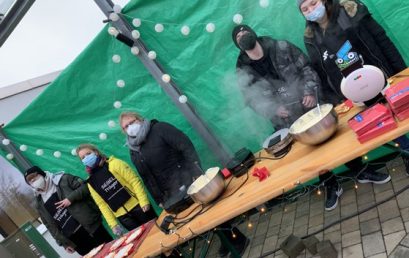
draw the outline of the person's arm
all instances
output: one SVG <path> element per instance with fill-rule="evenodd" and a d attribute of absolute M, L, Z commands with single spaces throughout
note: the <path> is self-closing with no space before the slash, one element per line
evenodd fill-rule
<path fill-rule="evenodd" d="M 89 190 L 87 186 L 81 178 L 72 175 L 66 174 L 69 187 L 72 189 L 75 189 L 70 195 L 66 197 L 72 203 L 76 201 L 80 201 L 90 196 L 90 194 Z"/>
<path fill-rule="evenodd" d="M 144 185 L 140 179 L 127 163 L 121 160 L 117 159 L 116 159 L 110 162 L 110 171 L 120 176 L 126 182 L 130 185 L 132 189 L 129 189 L 132 193 L 138 200 L 140 207 L 145 207 L 145 206 L 150 204 L 146 193 L 144 189 Z"/>
<path fill-rule="evenodd" d="M 119 224 L 118 223 L 115 216 L 113 212 L 110 208 L 109 206 L 102 198 L 92 187 L 91 185 L 87 184 L 90 193 L 94 201 L 100 210 L 101 212 L 108 224 L 111 229 L 112 229 Z"/>
<path fill-rule="evenodd" d="M 389 62 L 394 73 L 397 73 L 403 70 L 407 67 L 401 55 L 396 47 L 387 35 L 385 31 L 372 17 L 369 13 L 359 22 L 361 23 L 373 37 L 378 45 L 379 45 L 380 49 Z"/>

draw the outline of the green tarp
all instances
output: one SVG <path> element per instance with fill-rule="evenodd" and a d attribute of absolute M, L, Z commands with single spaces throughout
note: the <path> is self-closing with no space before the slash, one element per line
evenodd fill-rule
<path fill-rule="evenodd" d="M 293 0 L 248 1 L 240 0 L 218 1 L 176 1 L 164 0 L 148 1 L 130 1 L 123 12 L 131 23 L 133 18 L 140 18 L 142 25 L 138 28 L 142 39 L 150 49 L 156 51 L 158 60 L 179 86 L 195 109 L 223 143 L 233 152 L 242 147 L 247 147 L 254 151 L 260 150 L 262 142 L 273 129 L 269 122 L 258 116 L 249 108 L 244 106 L 242 97 L 236 85 L 234 71 L 238 50 L 231 41 L 231 31 L 235 24 L 232 19 L 236 13 L 242 15 L 244 23 L 253 26 L 259 35 L 269 35 L 277 39 L 286 39 L 304 49 L 302 40 L 304 21 Z M 129 48 L 115 39 L 107 33 L 108 24 L 82 53 L 62 73 L 52 84 L 15 119 L 5 126 L 5 130 L 10 139 L 18 146 L 27 144 L 28 148 L 23 154 L 33 163 L 51 171 L 63 170 L 86 178 L 86 174 L 80 160 L 70 152 L 79 144 L 88 142 L 96 144 L 105 153 L 129 161 L 129 156 L 117 119 L 121 111 L 134 110 L 146 117 L 166 121 L 173 124 L 185 132 L 192 140 L 199 153 L 205 168 L 217 165 L 217 161 L 201 139 L 194 131 L 136 57 L 132 55 Z M 386 1 L 367 0 L 366 3 L 376 19 L 387 29 L 389 35 L 397 45 L 407 62 L 409 62 L 409 35 L 406 28 L 409 23 L 409 1 L 394 0 Z M 210 33 L 205 30 L 207 23 L 215 23 L 215 31 Z M 157 23 L 163 24 L 164 30 L 160 34 L 153 29 Z M 180 32 L 183 25 L 189 26 L 190 34 L 186 36 Z M 114 63 L 111 58 L 115 54 L 120 55 L 121 59 L 120 63 Z M 124 80 L 126 85 L 122 88 L 116 86 L 117 80 Z M 122 105 L 119 109 L 114 107 L 114 101 L 120 101 Z M 99 137 L 100 133 L 105 133 L 108 139 L 102 141 Z M 111 119 L 117 124 L 112 128 L 108 124 Z M 45 153 L 40 156 L 35 153 L 41 148 Z M 56 158 L 53 154 L 57 151 L 61 152 L 61 157 Z M 269 4 L 266 8 L 260 7 L 260 2 Z"/>

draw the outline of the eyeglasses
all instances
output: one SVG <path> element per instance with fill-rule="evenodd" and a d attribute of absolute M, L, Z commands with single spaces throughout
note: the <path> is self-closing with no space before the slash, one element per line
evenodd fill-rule
<path fill-rule="evenodd" d="M 134 124 L 137 120 L 138 119 L 133 119 L 135 120 L 132 120 L 124 126 L 121 128 L 125 131 L 126 131 L 128 127 L 132 124 Z"/>

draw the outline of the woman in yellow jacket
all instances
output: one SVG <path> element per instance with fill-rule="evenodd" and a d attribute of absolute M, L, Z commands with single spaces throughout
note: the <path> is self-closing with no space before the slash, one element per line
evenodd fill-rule
<path fill-rule="evenodd" d="M 141 180 L 129 166 L 127 163 L 112 156 L 108 158 L 99 151 L 98 148 L 90 144 L 81 144 L 76 150 L 78 156 L 81 160 L 90 176 L 86 181 L 92 197 L 115 235 L 119 236 L 123 234 L 122 227 L 118 224 L 118 220 L 127 230 L 131 230 L 152 219 L 156 218 L 156 214 L 151 209 L 148 198 Z"/>

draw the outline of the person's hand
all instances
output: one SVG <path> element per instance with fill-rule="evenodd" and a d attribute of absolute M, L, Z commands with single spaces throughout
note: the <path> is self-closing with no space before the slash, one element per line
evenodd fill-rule
<path fill-rule="evenodd" d="M 75 249 L 73 247 L 69 246 L 68 246 L 66 247 L 65 248 L 66 252 L 70 253 L 71 254 L 75 252 Z"/>
<path fill-rule="evenodd" d="M 65 208 L 71 205 L 71 201 L 70 201 L 66 198 L 60 201 L 55 203 L 57 209 L 61 208 Z"/>
<path fill-rule="evenodd" d="M 119 237 L 123 235 L 124 233 L 124 231 L 120 225 L 117 225 L 112 228 L 112 232 L 117 236 Z"/>
<path fill-rule="evenodd" d="M 316 104 L 316 98 L 312 95 L 305 95 L 303 98 L 302 104 L 307 108 L 311 108 L 315 106 Z"/>
<path fill-rule="evenodd" d="M 276 114 L 277 116 L 281 118 L 285 118 L 289 117 L 290 113 L 284 106 L 281 106 L 277 109 Z"/>
<path fill-rule="evenodd" d="M 145 212 L 145 213 L 150 210 L 150 205 L 148 204 L 142 207 L 143 212 Z"/>

